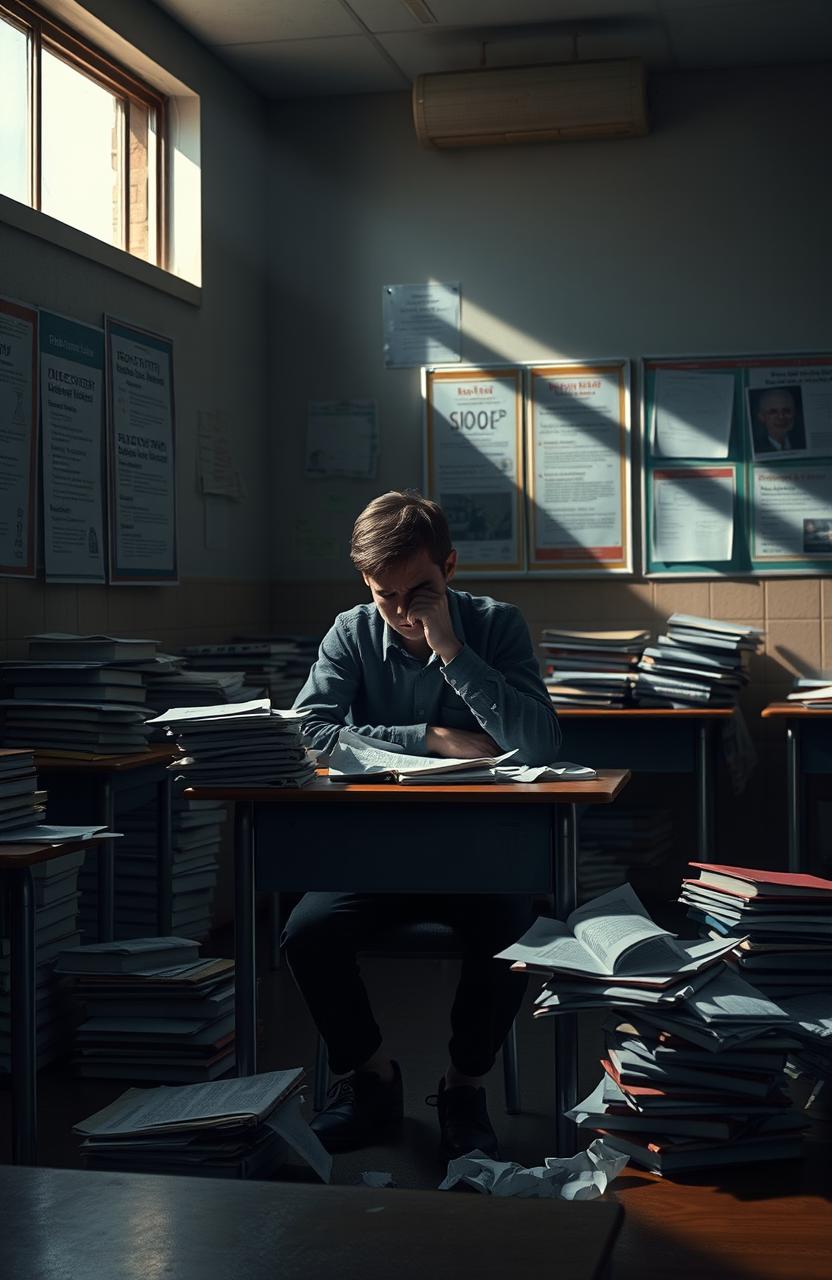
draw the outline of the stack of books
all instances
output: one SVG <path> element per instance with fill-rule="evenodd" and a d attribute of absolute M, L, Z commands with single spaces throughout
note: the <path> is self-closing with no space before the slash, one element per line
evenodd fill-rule
<path fill-rule="evenodd" d="M 302 742 L 301 729 L 305 713 L 272 709 L 268 698 L 245 703 L 194 708 L 172 708 L 153 720 L 152 724 L 162 726 L 175 741 L 181 755 L 170 767 L 190 786 L 239 787 L 301 787 L 315 776 L 315 762 Z"/>
<path fill-rule="evenodd" d="M 814 677 L 796 677 L 793 688 L 787 695 L 787 701 L 795 703 L 800 706 L 817 709 L 827 709 L 832 708 L 832 673 L 828 672 Z"/>
<path fill-rule="evenodd" d="M 236 1178 L 270 1178 L 285 1160 L 288 1143 L 328 1182 L 331 1161 L 300 1113 L 303 1069 L 296 1068 L 208 1084 L 148 1089 L 130 1089 L 111 1104 L 73 1127 L 83 1138 L 81 1153 L 84 1167 L 92 1169 Z"/>
<path fill-rule="evenodd" d="M 820 1093 L 825 1094 L 827 1104 L 832 1086 L 832 990 L 828 987 L 825 991 L 791 997 L 781 1000 L 782 1005 L 793 1020 L 792 1029 L 800 1047 L 790 1054 L 788 1066 L 789 1074 L 796 1078 L 803 1076 L 811 1081 L 813 1089 L 806 1105 L 807 1111 Z"/>
<path fill-rule="evenodd" d="M 733 972 L 722 962 L 738 938 L 681 941 L 652 921 L 630 886 L 625 885 L 576 909 L 565 922 L 540 918 L 520 941 L 499 954 L 518 971 L 543 973 L 547 980 L 536 1002 L 536 1018 L 588 1008 L 607 1008 L 614 1011 L 600 1085 L 568 1114 L 582 1127 L 594 1129 L 640 1165 L 659 1174 L 719 1164 L 790 1158 L 799 1154 L 804 1119 L 794 1113 L 784 1088 L 787 1053 L 796 1046 L 788 1013 Z"/>
<path fill-rule="evenodd" d="M 45 812 L 46 792 L 38 790 L 33 751 L 20 749 L 0 749 L 0 840 L 13 842 L 16 832 L 42 822 Z"/>
<path fill-rule="evenodd" d="M 629 809 L 617 805 L 608 807 L 592 806 L 581 817 L 579 824 L 579 848 L 578 879 L 579 901 L 585 901 L 644 872 L 650 872 L 662 863 L 673 846 L 673 817 L 671 811 L 663 809 Z"/>
<path fill-rule="evenodd" d="M 137 753 L 147 751 L 145 686 L 141 669 L 156 662 L 156 641 L 95 635 L 84 636 L 67 633 L 52 633 L 29 637 L 29 661 L 3 663 L 0 669 L 2 683 L 3 739 L 7 746 L 27 746 L 57 756 L 93 758 Z"/>
<path fill-rule="evenodd" d="M 72 1037 L 73 1017 L 62 997 L 59 983 L 53 972 L 56 955 L 67 946 L 76 946 L 80 940 L 78 928 L 78 875 L 84 856 L 83 850 L 66 854 L 32 866 L 35 908 L 37 1061 L 39 1068 L 68 1052 Z M 11 1031 L 10 939 L 4 935 L 0 940 L 0 1072 L 10 1072 Z"/>
<path fill-rule="evenodd" d="M 273 647 L 280 655 L 276 662 L 281 669 L 269 675 L 269 694 L 273 705 L 287 707 L 291 706 L 304 684 L 318 653 L 321 637 L 301 634 L 276 633 L 267 636 L 242 635 L 234 637 L 234 642 L 240 644 L 265 644 Z"/>
<path fill-rule="evenodd" d="M 75 992 L 86 1008 L 86 1019 L 76 1028 L 74 1060 L 75 1074 L 86 1077 L 161 1080 L 174 1084 L 214 1080 L 233 1068 L 235 1053 L 234 1016 L 234 963 L 226 959 L 199 959 L 199 945 L 189 939 L 150 937 L 61 949 L 54 973 L 73 977 Z"/>
<path fill-rule="evenodd" d="M 582 706 L 617 707 L 630 705 L 636 681 L 639 659 L 651 635 L 646 631 L 596 631 L 549 629 L 543 629 L 540 647 L 544 655 L 544 681 L 555 706 Z"/>
<path fill-rule="evenodd" d="M 247 700 L 267 693 L 273 705 L 288 705 L 293 698 L 285 696 L 285 671 L 295 646 L 289 641 L 265 640 L 261 641 L 237 641 L 224 644 L 206 644 L 185 647 L 182 651 L 186 665 L 193 674 L 210 672 L 236 674 L 248 691 L 240 700 Z M 222 699 L 211 699 L 216 703 Z"/>
<path fill-rule="evenodd" d="M 636 695 L 639 705 L 681 707 L 697 706 L 732 707 L 736 705 L 741 690 L 748 681 L 748 655 L 759 651 L 765 632 L 751 626 L 682 614 L 674 614 L 668 619 L 666 634 L 660 635 L 655 645 L 646 647 L 639 664 Z"/>
<path fill-rule="evenodd" d="M 251 699 L 257 692 L 248 689 L 243 671 L 199 671 L 187 669 L 180 657 L 170 655 L 167 670 L 154 672 L 148 682 L 147 695 L 148 708 L 158 713 L 173 705 L 184 706 L 197 706 L 239 702 Z"/>
<path fill-rule="evenodd" d="M 809 875 L 694 862 L 690 864 L 700 875 L 684 880 L 679 901 L 688 907 L 688 914 L 710 938 L 742 935 L 729 958 L 740 974 L 774 999 L 832 990 L 832 881 Z"/>

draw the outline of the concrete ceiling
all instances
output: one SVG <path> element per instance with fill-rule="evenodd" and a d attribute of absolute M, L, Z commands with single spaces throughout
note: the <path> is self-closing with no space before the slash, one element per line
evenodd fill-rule
<path fill-rule="evenodd" d="M 696 69 L 812 62 L 832 59 L 832 0 L 154 0 L 262 93 L 273 99 L 403 90 L 421 73 L 490 66 L 641 56 L 650 69 Z"/>

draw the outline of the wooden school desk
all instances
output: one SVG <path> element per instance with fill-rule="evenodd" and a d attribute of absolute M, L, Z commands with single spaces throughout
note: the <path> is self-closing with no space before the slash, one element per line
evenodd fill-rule
<path fill-rule="evenodd" d="M 787 767 L 786 782 L 788 821 L 788 871 L 793 872 L 805 871 L 805 799 L 804 774 L 832 774 L 832 708 L 810 708 L 791 702 L 773 702 L 761 711 L 762 719 L 775 719 L 785 725 Z"/>
<path fill-rule="evenodd" d="M 178 753 L 168 747 L 154 747 L 146 752 L 93 759 L 76 759 L 35 751 L 35 761 L 39 779 L 48 792 L 47 809 L 50 822 L 98 822 L 115 831 L 115 815 L 118 802 L 131 790 L 150 784 L 155 785 L 157 794 L 158 872 L 158 936 L 169 936 L 172 931 L 172 847 L 171 774 L 166 767 Z M 112 941 L 114 933 L 115 841 L 101 841 L 98 848 L 98 941 Z M 79 795 L 92 788 L 92 812 L 79 812 Z"/>
<path fill-rule="evenodd" d="M 186 789 L 188 797 L 235 801 L 235 924 L 237 1069 L 242 1076 L 256 1072 L 255 943 L 254 890 L 305 892 L 311 890 L 392 893 L 553 893 L 559 915 L 564 918 L 576 906 L 576 804 L 611 804 L 630 778 L 626 770 L 600 770 L 597 779 L 536 784 L 420 785 L 330 783 L 323 773 L 304 789 L 199 787 Z M 557 1153 L 568 1154 L 575 1148 L 575 1128 L 562 1114 L 577 1101 L 577 1037 L 576 1014 L 552 1018 L 555 1034 Z M 430 838 L 441 824 L 442 840 Z"/>
<path fill-rule="evenodd" d="M 136 1280 L 152 1276 L 175 1280 L 387 1280 L 393 1270 L 399 1280 L 448 1280 L 498 1280 L 556 1273 L 572 1280 L 604 1280 L 623 1213 L 611 1202 L 507 1199 L 433 1191 L 394 1190 L 58 1169 L 0 1170 L 0 1235 L 3 1241 L 3 1280 Z"/>
<path fill-rule="evenodd" d="M 15 1164 L 36 1164 L 37 1109 L 36 1102 L 37 1042 L 36 1031 L 36 918 L 32 866 L 80 850 L 98 849 L 106 842 L 88 841 L 66 841 L 53 844 L 0 844 L 0 881 L 7 892 L 10 930 L 10 998 L 12 1119 L 12 1159 Z"/>
<path fill-rule="evenodd" d="M 564 738 L 562 757 L 578 762 L 585 761 L 611 768 L 625 767 L 633 773 L 692 773 L 695 780 L 697 855 L 699 860 L 713 860 L 716 856 L 715 819 L 715 754 L 717 730 L 732 715 L 732 708 L 640 708 L 556 707 Z"/>

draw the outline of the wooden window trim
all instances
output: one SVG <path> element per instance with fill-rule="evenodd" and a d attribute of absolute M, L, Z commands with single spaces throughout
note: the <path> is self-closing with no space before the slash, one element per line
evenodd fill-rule
<path fill-rule="evenodd" d="M 135 104 L 155 113 L 156 156 L 155 177 L 156 207 L 156 253 L 152 264 L 166 270 L 168 249 L 167 236 L 168 221 L 166 136 L 167 116 L 166 98 L 134 75 L 130 70 L 60 23 L 30 0 L 0 0 L 0 17 L 9 19 L 14 25 L 28 31 L 31 41 L 30 83 L 29 87 L 32 118 L 31 152 L 30 157 L 32 207 L 39 211 L 42 205 L 41 170 L 42 117 L 40 101 L 41 53 L 46 48 L 74 66 L 77 70 L 125 101 L 124 124 L 124 151 L 125 251 L 130 252 L 129 192 L 130 188 L 130 105 Z"/>

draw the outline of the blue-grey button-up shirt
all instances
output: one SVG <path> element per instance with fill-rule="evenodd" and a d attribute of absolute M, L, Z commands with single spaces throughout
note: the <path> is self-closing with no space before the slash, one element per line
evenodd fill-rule
<path fill-rule="evenodd" d="M 449 589 L 449 609 L 454 631 L 464 648 L 445 666 L 435 653 L 426 661 L 409 654 L 397 633 L 386 624 L 374 604 L 362 604 L 338 616 L 322 643 L 307 680 L 294 705 L 309 711 L 303 730 L 315 749 L 331 751 L 344 724 L 365 735 L 397 743 L 413 754 L 427 754 L 426 731 L 432 725 L 487 732 L 503 751 L 518 748 L 518 760 L 535 766 L 556 761 L 561 735 L 557 717 L 539 672 L 526 623 L 515 606 Z"/>

